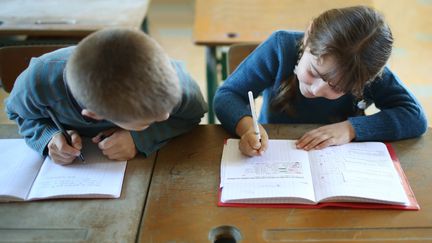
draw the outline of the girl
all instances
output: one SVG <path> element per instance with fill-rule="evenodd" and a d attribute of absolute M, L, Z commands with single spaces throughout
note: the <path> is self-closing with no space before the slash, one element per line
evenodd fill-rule
<path fill-rule="evenodd" d="M 259 123 L 319 123 L 328 124 L 308 132 L 297 141 L 297 147 L 305 150 L 320 149 L 333 145 L 345 144 L 351 141 L 382 140 L 395 140 L 419 136 L 427 130 L 427 122 L 423 111 L 417 100 L 404 86 L 398 77 L 385 66 L 390 56 L 393 42 L 391 31 L 379 13 L 368 7 L 357 6 L 348 8 L 334 9 L 325 12 L 313 20 L 306 33 L 286 31 L 278 31 L 273 34 L 242 62 L 232 75 L 226 80 L 216 93 L 214 101 L 216 114 L 224 127 L 241 138 L 240 149 L 245 155 L 253 156 L 262 154 L 267 149 L 268 137 L 266 131 L 260 126 L 262 137 L 261 143 L 255 135 L 248 100 L 248 90 L 252 91 L 255 97 L 263 91 L 263 105 L 259 119 Z M 373 115 L 365 116 L 363 110 L 373 103 L 381 111 Z"/>

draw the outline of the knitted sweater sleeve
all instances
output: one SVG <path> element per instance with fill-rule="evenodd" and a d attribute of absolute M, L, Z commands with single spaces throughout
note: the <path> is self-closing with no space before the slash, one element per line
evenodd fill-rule
<path fill-rule="evenodd" d="M 421 136 L 427 129 L 427 122 L 425 114 L 420 104 L 416 99 L 403 84 L 399 78 L 386 67 L 381 78 L 374 80 L 365 90 L 365 98 L 371 100 L 380 111 L 375 114 L 367 116 L 352 117 L 348 118 L 355 130 L 356 134 L 356 141 L 376 140 L 389 141 Z"/>
<path fill-rule="evenodd" d="M 282 34 L 280 31 L 274 33 L 264 42 L 255 49 L 238 67 L 224 82 L 222 86 L 217 91 L 214 100 L 214 105 L 215 113 L 225 129 L 234 134 L 236 126 L 240 119 L 245 116 L 251 116 L 247 92 L 252 91 L 255 98 L 266 88 L 272 85 L 277 74 L 283 56 L 279 44 Z"/>
<path fill-rule="evenodd" d="M 14 87 L 11 93 L 5 102 L 5 108 L 8 118 L 15 121 L 19 128 L 19 132 L 24 138 L 28 145 L 42 155 L 46 155 L 46 146 L 54 135 L 60 131 L 58 129 L 48 117 L 46 113 L 46 106 L 48 106 L 40 97 L 41 89 L 44 89 L 44 86 L 37 85 L 38 80 L 46 79 L 49 74 L 49 70 L 53 72 L 53 67 L 44 64 L 37 58 L 33 58 L 30 63 L 28 68 L 18 77 L 14 84 Z"/>
<path fill-rule="evenodd" d="M 164 145 L 172 138 L 187 132 L 194 128 L 200 123 L 201 119 L 207 111 L 208 107 L 196 82 L 189 75 L 182 71 L 183 74 L 181 79 L 182 93 L 182 99 L 179 105 L 174 109 L 169 118 L 165 121 L 155 123 L 143 131 L 135 131 L 131 132 L 135 144 L 139 152 L 147 156 L 153 153 L 159 149 Z"/>

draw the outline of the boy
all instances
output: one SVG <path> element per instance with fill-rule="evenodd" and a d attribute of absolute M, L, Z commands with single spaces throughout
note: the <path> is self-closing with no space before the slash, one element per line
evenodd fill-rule
<path fill-rule="evenodd" d="M 199 123 L 207 108 L 198 86 L 186 72 L 179 62 L 170 60 L 158 44 L 142 32 L 128 29 L 106 29 L 91 34 L 74 47 L 64 48 L 31 60 L 29 66 L 18 78 L 10 95 L 6 101 L 6 109 L 9 119 L 17 121 L 21 134 L 29 146 L 44 155 L 48 154 L 58 164 L 69 164 L 81 153 L 81 136 L 92 137 L 93 140 L 108 158 L 118 160 L 130 160 L 139 152 L 147 156 L 157 150 L 171 138 L 190 130 Z M 60 122 L 71 136 L 72 144 L 68 144 L 49 116 L 47 108 L 53 110 Z"/>

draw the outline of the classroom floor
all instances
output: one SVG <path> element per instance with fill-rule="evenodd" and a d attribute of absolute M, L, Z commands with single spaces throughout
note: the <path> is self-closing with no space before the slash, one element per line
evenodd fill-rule
<path fill-rule="evenodd" d="M 392 70 L 396 72 L 406 85 L 418 98 L 426 111 L 430 126 L 432 126 L 432 77 L 430 73 L 432 69 L 432 17 L 432 0 L 401 1 L 381 0 L 374 0 L 373 5 L 383 13 L 393 32 L 395 39 L 394 51 L 389 63 Z M 149 29 L 150 34 L 161 44 L 171 57 L 184 61 L 188 70 L 199 84 L 203 94 L 206 94 L 205 55 L 205 47 L 193 45 L 194 0 L 152 0 L 148 13 Z M 0 123 L 9 123 L 4 112 L 0 112 Z M 1 89 L 0 98 L 2 100 L 8 95 Z M 0 109 L 4 111 L 3 102 L 0 103 Z M 204 118 L 201 123 L 206 123 L 208 118 Z"/>

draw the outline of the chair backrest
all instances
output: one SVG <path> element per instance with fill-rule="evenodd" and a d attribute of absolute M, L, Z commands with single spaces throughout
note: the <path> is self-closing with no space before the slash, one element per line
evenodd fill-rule
<path fill-rule="evenodd" d="M 249 54 L 253 52 L 258 45 L 257 43 L 247 43 L 243 44 L 236 44 L 229 47 L 227 59 L 228 63 L 228 67 L 227 69 L 228 75 L 232 73 L 237 67 Z"/>
<path fill-rule="evenodd" d="M 37 57 L 41 55 L 67 46 L 68 45 L 30 45 L 26 46 L 8 46 L 0 48 L 0 82 L 4 90 L 9 93 L 12 89 L 15 81 L 19 74 L 27 68 L 31 58 L 33 57 Z"/>

